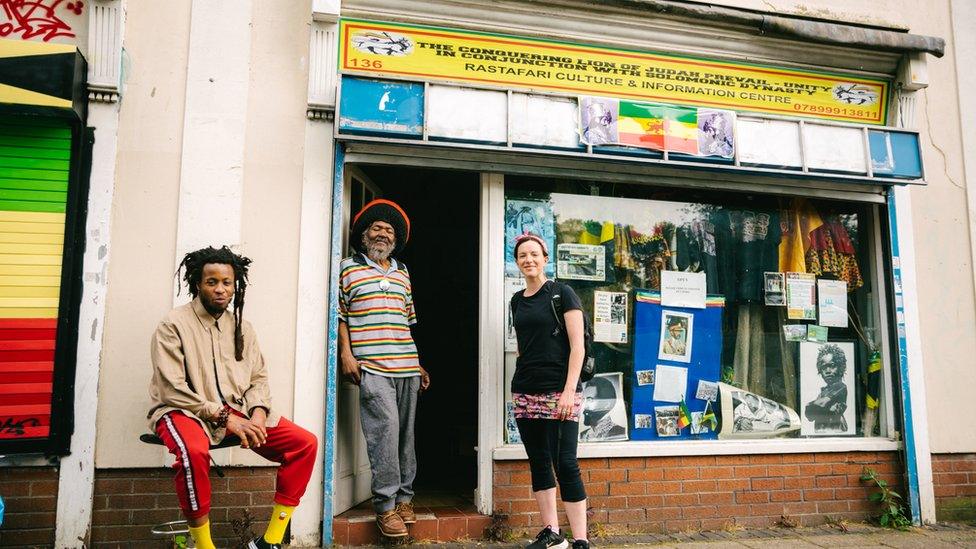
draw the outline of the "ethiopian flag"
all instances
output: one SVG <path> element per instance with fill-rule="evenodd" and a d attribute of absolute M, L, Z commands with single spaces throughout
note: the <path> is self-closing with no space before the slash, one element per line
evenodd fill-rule
<path fill-rule="evenodd" d="M 683 399 L 679 405 L 679 413 L 678 422 L 677 422 L 679 430 L 685 428 L 691 424 L 691 419 L 689 410 L 685 401 Z"/>
<path fill-rule="evenodd" d="M 696 108 L 666 107 L 665 112 L 664 130 L 665 138 L 665 147 L 667 151 L 695 155 L 699 155 L 698 138 L 698 113 Z"/>
<path fill-rule="evenodd" d="M 699 154 L 698 139 L 698 114 L 696 108 L 686 108 L 627 101 L 620 101 L 617 125 L 619 142 L 622 144 L 642 148 L 695 155 Z"/>
<path fill-rule="evenodd" d="M 624 145 L 657 150 L 665 150 L 665 106 L 626 101 L 619 101 L 619 113 L 617 125 L 619 142 Z"/>

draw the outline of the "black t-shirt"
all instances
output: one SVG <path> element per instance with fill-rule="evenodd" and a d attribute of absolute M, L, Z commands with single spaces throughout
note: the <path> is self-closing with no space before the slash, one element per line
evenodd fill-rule
<path fill-rule="evenodd" d="M 721 244 L 719 251 L 719 269 L 723 272 L 720 277 L 727 302 L 763 302 L 764 272 L 778 271 L 778 249 L 781 238 L 781 231 L 778 212 L 765 210 L 745 211 L 721 210 L 716 215 L 716 234 Z"/>
<path fill-rule="evenodd" d="M 524 290 L 514 294 L 512 298 L 513 323 L 517 337 L 519 353 L 511 388 L 516 393 L 544 393 L 562 391 L 565 387 L 570 349 L 567 333 L 559 328 L 552 310 L 552 296 L 554 291 L 560 292 L 563 311 L 582 310 L 579 298 L 569 286 L 548 280 L 540 290 L 530 297 L 524 297 Z"/>

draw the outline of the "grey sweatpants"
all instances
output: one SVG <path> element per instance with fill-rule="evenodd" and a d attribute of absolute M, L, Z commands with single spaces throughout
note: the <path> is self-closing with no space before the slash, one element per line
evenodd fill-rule
<path fill-rule="evenodd" d="M 396 503 L 411 501 L 414 494 L 412 486 L 417 470 L 414 427 L 418 394 L 420 386 L 420 376 L 401 378 L 387 377 L 363 371 L 360 386 L 360 402 L 361 422 L 366 441 L 372 476 L 371 486 L 373 507 L 379 513 L 393 509 Z"/>

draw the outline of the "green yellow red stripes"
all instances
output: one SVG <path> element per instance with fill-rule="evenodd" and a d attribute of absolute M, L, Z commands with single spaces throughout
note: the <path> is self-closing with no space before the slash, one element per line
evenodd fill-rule
<path fill-rule="evenodd" d="M 640 302 L 660 304 L 661 300 L 660 292 L 641 290 L 637 290 L 635 293 L 635 300 Z M 706 307 L 725 307 L 725 300 L 724 296 L 718 295 L 706 295 Z"/>
<path fill-rule="evenodd" d="M 385 270 L 361 256 L 344 259 L 340 265 L 340 291 L 339 317 L 347 326 L 353 353 L 362 364 L 363 369 L 383 376 L 402 377 L 417 375 L 420 370 L 419 358 L 409 327 L 416 319 L 410 289 L 410 283 L 407 271 L 394 263 Z"/>
<path fill-rule="evenodd" d="M 49 434 L 54 362 L 59 307 L 66 206 L 71 160 L 71 129 L 63 122 L 51 119 L 30 119 L 0 118 L 0 424 L 8 426 L 0 430 L 0 438 L 43 438 Z"/>

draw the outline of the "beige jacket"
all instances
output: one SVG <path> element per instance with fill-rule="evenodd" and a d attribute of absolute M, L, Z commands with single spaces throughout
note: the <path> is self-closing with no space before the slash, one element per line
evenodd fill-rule
<path fill-rule="evenodd" d="M 198 297 L 189 303 L 171 310 L 158 326 L 152 338 L 150 350 L 153 368 L 153 374 L 149 391 L 152 405 L 148 414 L 150 432 L 155 432 L 155 425 L 161 417 L 172 410 L 178 410 L 199 422 L 215 444 L 224 438 L 225 429 L 214 429 L 208 420 L 218 414 L 224 403 L 246 415 L 256 407 L 264 407 L 268 412 L 267 427 L 276 426 L 280 416 L 271 409 L 271 399 L 267 367 L 261 354 L 253 328 L 246 320 L 242 324 L 244 346 L 243 361 L 235 361 L 234 344 L 234 316 L 229 310 L 215 320 L 204 308 Z"/>

